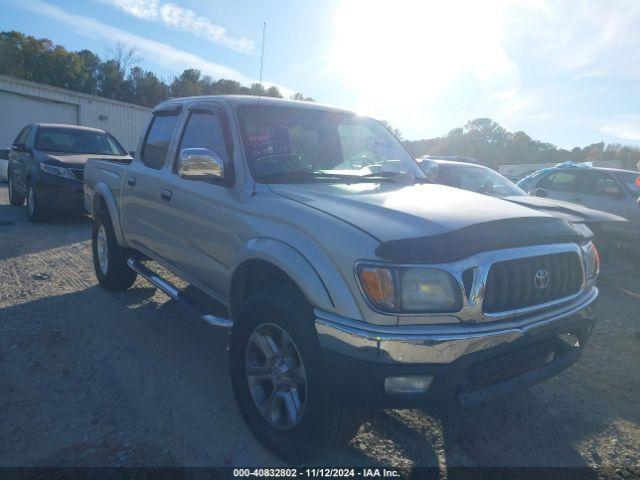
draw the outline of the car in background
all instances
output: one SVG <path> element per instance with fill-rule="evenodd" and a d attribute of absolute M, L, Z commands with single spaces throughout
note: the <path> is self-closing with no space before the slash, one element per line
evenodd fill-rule
<path fill-rule="evenodd" d="M 618 245 L 622 247 L 631 247 L 631 251 L 636 257 L 640 257 L 640 207 L 638 203 L 640 198 L 640 173 L 635 171 L 610 168 L 594 167 L 587 165 L 566 163 L 557 166 L 539 170 L 521 180 L 517 186 L 537 197 L 556 199 L 611 213 L 627 219 L 628 223 L 620 225 L 622 229 L 616 232 Z"/>
<path fill-rule="evenodd" d="M 4 149 L 0 149 L 0 180 L 7 180 L 8 163 L 10 150 L 5 148 Z"/>
<path fill-rule="evenodd" d="M 131 158 L 117 140 L 110 134 L 104 130 L 73 125 L 53 124 L 31 124 L 23 128 L 12 145 L 9 155 L 8 175 L 10 204 L 14 206 L 22 206 L 26 198 L 28 219 L 37 222 L 44 221 L 51 212 L 79 213 L 84 211 L 84 202 L 83 181 L 85 164 L 89 158 L 94 158 L 129 163 Z"/>
<path fill-rule="evenodd" d="M 485 166 L 455 161 L 424 159 L 418 161 L 430 180 L 442 184 L 496 197 L 562 218 L 574 224 L 584 224 L 595 234 L 595 242 L 604 259 L 608 258 L 612 247 L 619 246 L 620 231 L 626 229 L 628 222 L 623 217 L 602 211 L 571 203 L 548 198 L 530 196 L 527 192 L 497 172 Z"/>
<path fill-rule="evenodd" d="M 546 197 L 580 204 L 619 215 L 631 221 L 640 222 L 640 212 L 637 208 L 637 201 L 640 196 L 640 173 L 629 170 L 563 164 L 559 166 L 539 170 L 521 180 L 518 184 L 522 189 L 539 197 Z"/>

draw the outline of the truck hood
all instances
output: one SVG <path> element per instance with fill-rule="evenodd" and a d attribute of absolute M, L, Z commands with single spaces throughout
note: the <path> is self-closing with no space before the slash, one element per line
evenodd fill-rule
<path fill-rule="evenodd" d="M 626 222 L 627 220 L 622 217 L 576 204 L 553 199 L 523 195 L 513 196 L 501 197 L 505 200 L 562 218 L 572 222 L 592 223 L 595 222 Z"/>
<path fill-rule="evenodd" d="M 404 186 L 390 183 L 365 183 L 361 184 L 270 185 L 273 192 L 342 220 L 377 239 L 381 243 L 375 252 L 378 257 L 401 263 L 443 263 L 459 260 L 480 252 L 522 246 L 584 241 L 592 236 L 592 232 L 584 226 L 580 229 L 557 217 L 496 198 L 438 184 Z"/>
<path fill-rule="evenodd" d="M 127 155 L 122 156 L 114 155 L 84 154 L 46 153 L 41 153 L 40 157 L 41 161 L 44 161 L 48 163 L 60 164 L 62 166 L 67 166 L 79 168 L 84 166 L 88 159 L 94 159 L 107 160 L 121 162 L 129 162 L 133 159 Z"/>
<path fill-rule="evenodd" d="M 547 214 L 496 198 L 438 184 L 430 184 L 406 186 L 389 183 L 363 183 L 350 185 L 340 184 L 285 184 L 270 184 L 271 190 L 278 194 L 326 213 L 351 224 L 382 242 L 428 235 L 436 235 L 477 224 L 515 218 L 530 217 L 548 218 Z"/>

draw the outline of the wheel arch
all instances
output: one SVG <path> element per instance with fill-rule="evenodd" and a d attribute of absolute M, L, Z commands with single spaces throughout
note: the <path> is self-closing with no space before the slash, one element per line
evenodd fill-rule
<path fill-rule="evenodd" d="M 96 185 L 93 189 L 93 197 L 91 200 L 91 211 L 89 212 L 93 218 L 102 210 L 106 210 L 110 219 L 116 239 L 121 246 L 126 246 L 121 227 L 117 204 L 114 196 L 109 186 L 101 182 Z"/>
<path fill-rule="evenodd" d="M 309 303 L 314 307 L 329 311 L 335 310 L 335 304 L 325 284 L 317 271 L 304 255 L 293 247 L 279 240 L 268 238 L 257 238 L 249 241 L 238 256 L 232 271 L 229 292 L 229 308 L 232 318 L 244 299 L 258 289 L 278 283 L 288 282 L 296 287 Z"/>

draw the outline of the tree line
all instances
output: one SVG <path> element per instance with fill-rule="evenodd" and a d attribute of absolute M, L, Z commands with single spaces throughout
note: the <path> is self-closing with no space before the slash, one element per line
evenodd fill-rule
<path fill-rule="evenodd" d="M 559 148 L 552 144 L 535 140 L 523 131 L 511 132 L 489 118 L 480 118 L 467 122 L 463 127 L 454 129 L 444 136 L 421 140 L 404 142 L 410 152 L 416 156 L 429 155 L 453 155 L 473 157 L 483 164 L 495 168 L 502 165 L 547 163 L 605 161 L 618 161 L 621 167 L 635 169 L 640 157 L 640 148 L 624 145 L 618 143 L 606 144 L 602 142 L 592 144 L 582 148 L 576 147 L 570 150 Z"/>
<path fill-rule="evenodd" d="M 245 86 L 236 81 L 228 79 L 215 79 L 195 69 L 186 69 L 169 83 L 152 72 L 137 65 L 138 61 L 135 50 L 119 45 L 109 51 L 106 58 L 102 59 L 90 50 L 69 51 L 64 46 L 54 44 L 50 39 L 40 39 L 15 31 L 2 31 L 0 35 L 0 74 L 130 103 L 151 107 L 170 97 L 229 94 L 260 95 L 279 98 L 284 97 L 276 86 L 265 88 L 259 83 L 254 83 L 249 86 Z M 295 100 L 315 102 L 315 100 L 300 93 L 296 93 L 290 97 Z"/>
<path fill-rule="evenodd" d="M 118 44 L 103 59 L 90 50 L 70 51 L 48 39 L 40 39 L 15 31 L 2 31 L 0 35 L 0 74 L 149 107 L 153 106 L 168 98 L 201 95 L 236 94 L 255 95 L 283 98 L 276 86 L 265 88 L 257 82 L 247 86 L 230 79 L 215 79 L 195 69 L 187 69 L 168 83 L 153 72 L 139 66 L 135 51 Z M 500 165 L 509 164 L 580 162 L 602 160 L 616 160 L 627 168 L 635 168 L 640 158 L 640 149 L 620 144 L 595 143 L 582 148 L 576 147 L 570 150 L 559 148 L 552 144 L 535 140 L 523 131 L 510 132 L 493 120 L 479 117 L 441 137 L 403 142 L 414 156 L 427 155 L 454 155 L 474 157 L 483 164 L 496 168 Z M 315 99 L 296 93 L 290 97 L 295 100 L 315 102 Z M 402 141 L 402 133 L 384 120 L 384 125 Z"/>

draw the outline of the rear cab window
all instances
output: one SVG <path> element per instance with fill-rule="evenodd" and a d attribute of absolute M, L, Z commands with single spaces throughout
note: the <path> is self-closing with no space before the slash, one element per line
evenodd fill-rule
<path fill-rule="evenodd" d="M 180 112 L 174 112 L 166 113 L 162 112 L 154 115 L 146 135 L 141 151 L 140 158 L 143 164 L 148 167 L 159 170 L 164 166 L 165 161 L 178 118 Z"/>

